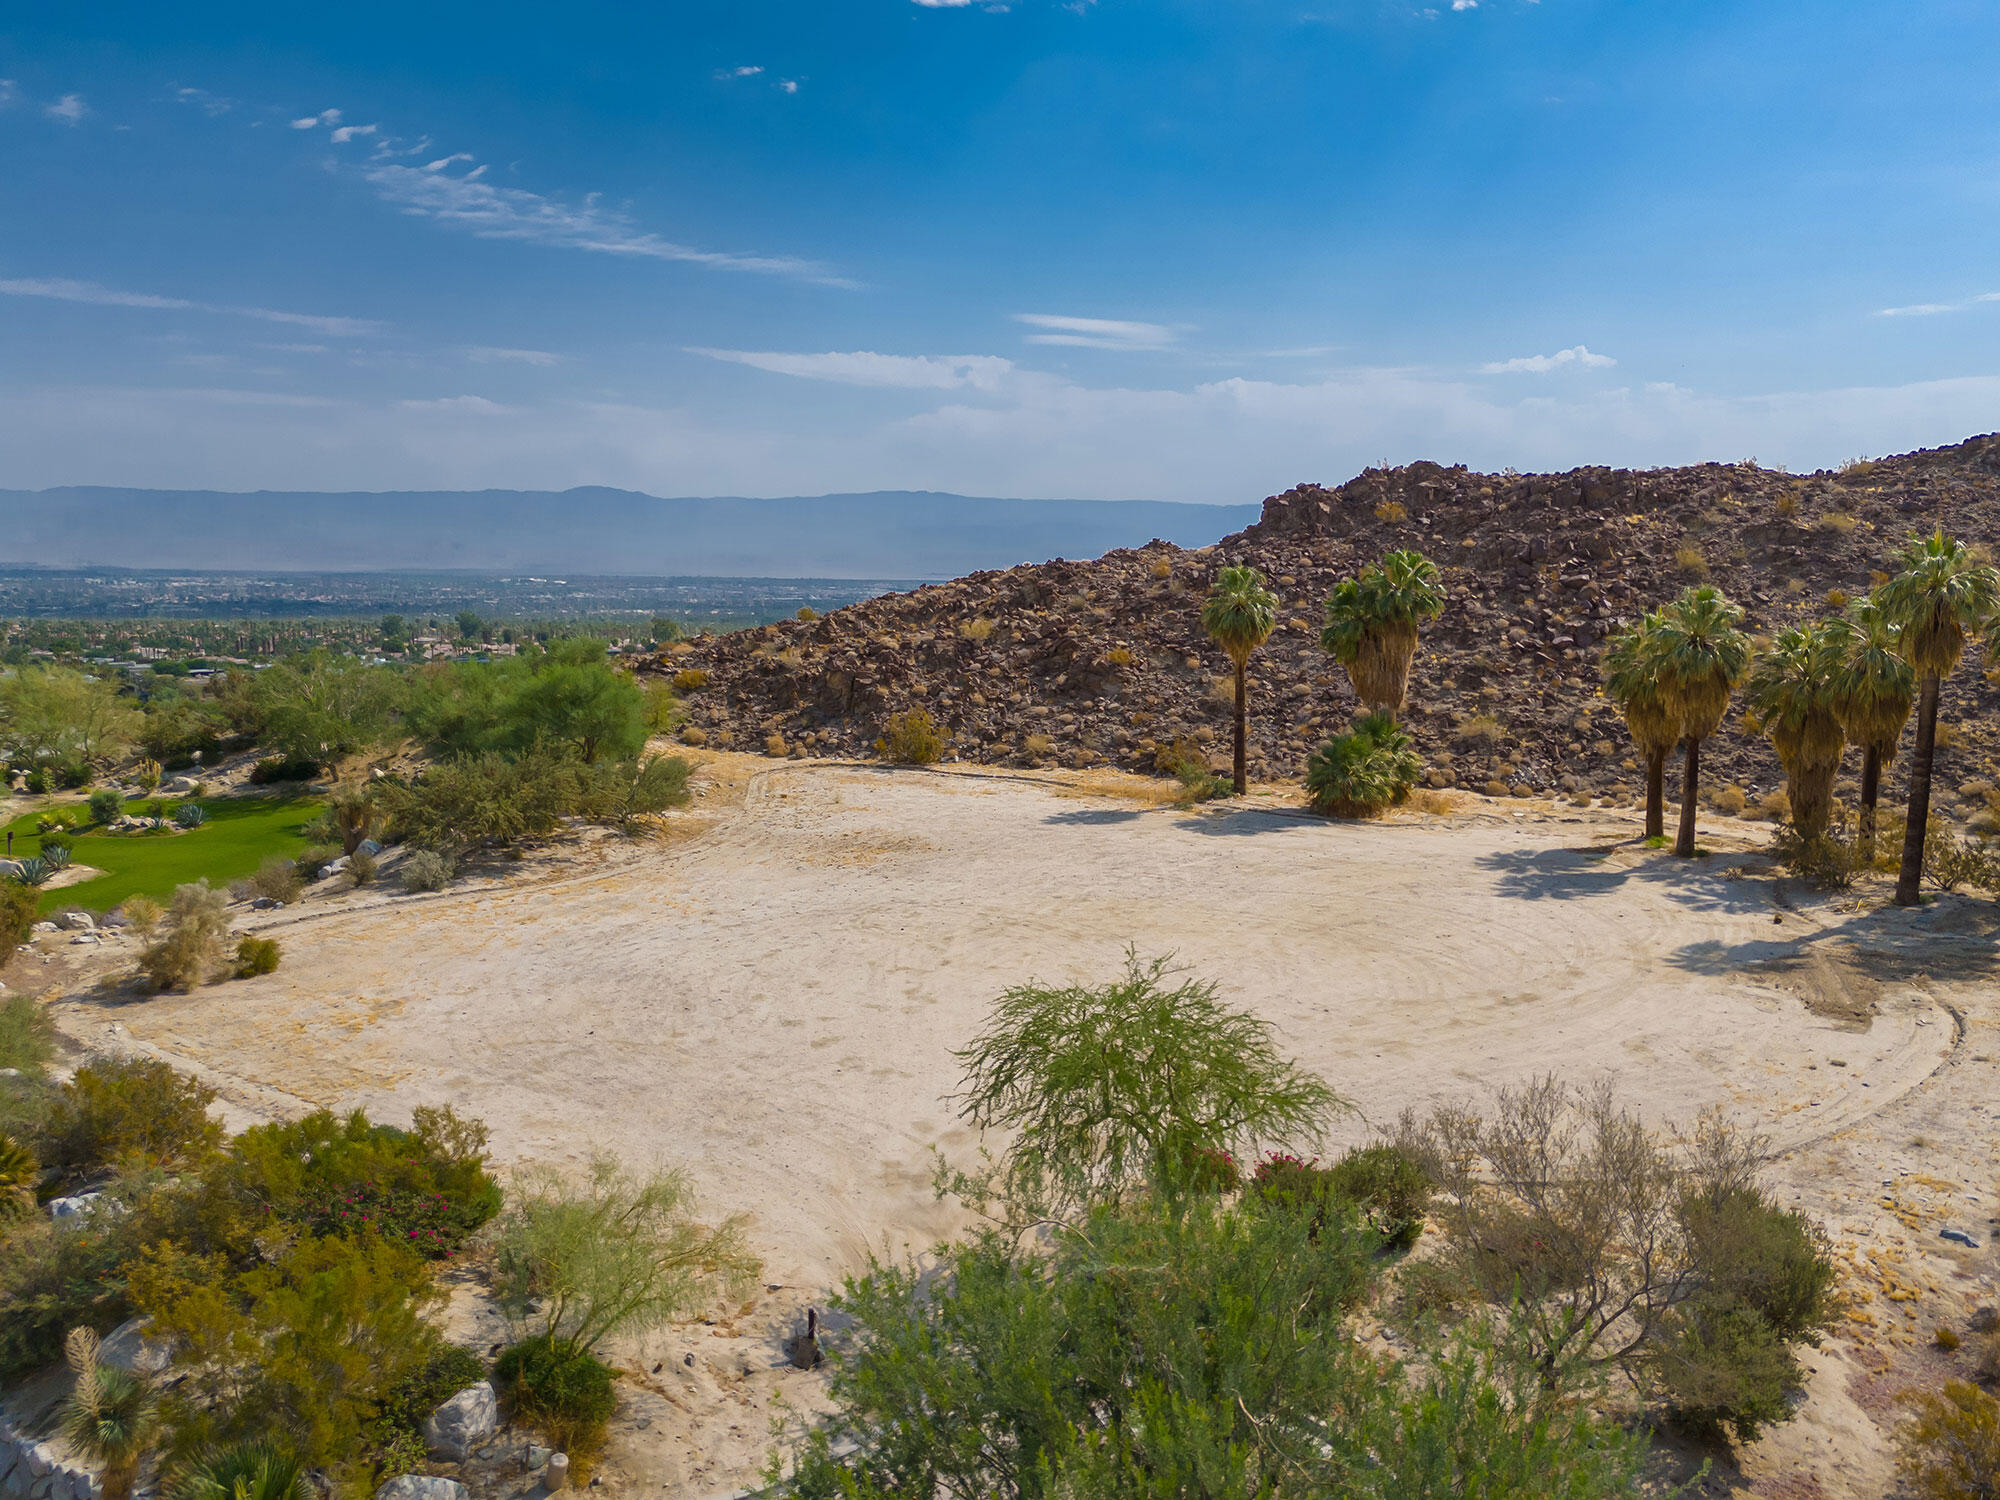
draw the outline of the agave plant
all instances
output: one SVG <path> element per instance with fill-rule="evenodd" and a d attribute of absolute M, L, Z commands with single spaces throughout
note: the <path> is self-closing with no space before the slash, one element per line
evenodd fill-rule
<path fill-rule="evenodd" d="M 0 1133 L 0 1224 L 22 1216 L 34 1209 L 36 1188 L 40 1175 L 40 1165 L 28 1148 L 9 1136 Z"/>
<path fill-rule="evenodd" d="M 60 871 L 68 867 L 72 861 L 72 850 L 68 844 L 44 839 L 39 858 L 51 873 Z"/>
<path fill-rule="evenodd" d="M 45 883 L 56 871 L 45 858 L 35 857 L 19 862 L 15 878 L 22 883 L 31 886 L 39 886 Z"/>
<path fill-rule="evenodd" d="M 193 803 L 184 803 L 174 812 L 174 820 L 181 828 L 190 829 L 198 827 L 205 823 L 207 816 L 204 807 Z"/>
<path fill-rule="evenodd" d="M 171 1500 L 313 1500 L 314 1493 L 303 1463 L 281 1448 L 267 1441 L 254 1441 L 211 1451 L 177 1476 L 168 1493 Z"/>
<path fill-rule="evenodd" d="M 62 1409 L 62 1434 L 76 1450 L 101 1465 L 104 1500 L 128 1500 L 141 1463 L 159 1431 L 159 1395 L 146 1377 L 99 1360 L 99 1339 L 94 1331 L 82 1327 L 71 1330 L 64 1349 L 77 1381 Z"/>
<path fill-rule="evenodd" d="M 1422 766 L 1409 737 L 1388 713 L 1377 711 L 1362 716 L 1351 731 L 1326 743 L 1308 761 L 1305 784 L 1309 800 L 1316 811 L 1343 817 L 1372 817 L 1408 799 Z"/>

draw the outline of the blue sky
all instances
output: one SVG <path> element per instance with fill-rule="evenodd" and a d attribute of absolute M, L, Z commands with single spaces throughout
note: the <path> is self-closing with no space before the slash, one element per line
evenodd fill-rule
<path fill-rule="evenodd" d="M 1806 468 L 2000 428 L 2000 4 L 1585 0 L 1009 0 L 667 0 L 539 6 L 12 6 L 0 33 L 0 487 L 92 483 L 243 489 L 617 485 L 669 494 L 778 494 L 895 487 L 1012 495 L 1234 501 L 1415 457 L 1520 469 L 1746 458 Z"/>

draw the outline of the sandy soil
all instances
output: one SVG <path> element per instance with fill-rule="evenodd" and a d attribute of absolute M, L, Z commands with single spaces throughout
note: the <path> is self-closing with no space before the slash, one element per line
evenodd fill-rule
<path fill-rule="evenodd" d="M 1655 1118 L 1681 1120 L 1714 1103 L 1773 1137 L 1782 1191 L 1827 1220 L 1862 1292 L 1852 1336 L 1817 1356 L 1812 1398 L 1801 1418 L 1717 1473 L 1713 1493 L 1879 1496 L 1887 1490 L 1888 1384 L 1936 1376 L 1929 1327 L 1994 1296 L 1994 922 L 1989 905 L 1951 897 L 1915 913 L 1798 894 L 1714 826 L 1715 856 L 1688 866 L 1633 845 L 1631 815 L 1466 802 L 1458 815 L 1338 825 L 1253 805 L 1186 811 L 1085 794 L 1047 778 L 744 763 L 718 760 L 690 837 L 615 854 L 597 871 L 418 900 L 375 896 L 359 912 L 280 917 L 285 966 L 268 978 L 129 1004 L 100 996 L 61 1009 L 79 1039 L 120 1038 L 206 1072 L 245 1114 L 337 1103 L 400 1119 L 416 1104 L 450 1102 L 491 1122 L 500 1158 L 579 1160 L 595 1146 L 688 1165 L 712 1210 L 751 1214 L 767 1291 L 733 1316 L 622 1352 L 637 1385 L 606 1478 L 652 1492 L 710 1494 L 747 1482 L 766 1449 L 774 1402 L 811 1408 L 818 1380 L 783 1366 L 779 1344 L 803 1308 L 869 1254 L 925 1247 L 956 1226 L 928 1187 L 934 1148 L 969 1161 L 975 1144 L 948 1104 L 962 1048 L 1001 988 L 1025 978 L 1100 980 L 1124 955 L 1170 953 L 1279 1026 L 1285 1045 L 1356 1104 L 1341 1134 L 1357 1140 L 1401 1109 L 1558 1069 L 1577 1080 L 1609 1075 Z M 1942 1224 L 1969 1228 L 1982 1248 L 1964 1251 L 1935 1238 Z"/>

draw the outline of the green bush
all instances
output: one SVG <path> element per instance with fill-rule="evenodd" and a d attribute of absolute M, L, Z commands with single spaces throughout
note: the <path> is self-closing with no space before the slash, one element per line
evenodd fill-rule
<path fill-rule="evenodd" d="M 204 880 L 178 886 L 157 937 L 141 951 L 139 966 L 156 989 L 191 989 L 207 982 L 223 967 L 228 923 L 224 893 L 210 889 Z"/>
<path fill-rule="evenodd" d="M 150 1165 L 171 1166 L 200 1161 L 216 1152 L 223 1129 L 207 1112 L 217 1096 L 213 1089 L 155 1059 L 98 1056 L 85 1063 L 60 1090 L 44 1124 L 38 1152 L 45 1165 L 57 1169 L 65 1181 L 77 1181 L 122 1162 L 137 1160 Z"/>
<path fill-rule="evenodd" d="M 9 1135 L 0 1133 L 0 1226 L 32 1212 L 36 1205 L 36 1189 L 39 1185 L 41 1173 L 40 1165 L 29 1148 Z"/>
<path fill-rule="evenodd" d="M 883 735 L 875 742 L 876 751 L 883 759 L 899 763 L 923 765 L 934 764 L 942 758 L 947 739 L 928 711 L 912 709 L 892 716 L 886 722 Z"/>
<path fill-rule="evenodd" d="M 108 826 L 115 822 L 123 815 L 124 799 L 116 790 L 101 789 L 91 793 L 87 803 L 92 823 L 102 826 Z"/>
<path fill-rule="evenodd" d="M 1351 731 L 1328 742 L 1309 758 L 1304 785 L 1313 810 L 1335 816 L 1355 818 L 1373 817 L 1407 800 L 1423 768 L 1408 736 L 1387 713 L 1375 712 L 1360 717 Z"/>
<path fill-rule="evenodd" d="M 325 768 L 320 761 L 302 757 L 271 757 L 256 761 L 248 778 L 253 785 L 264 785 L 311 780 Z"/>
<path fill-rule="evenodd" d="M 1380 1143 L 1348 1151 L 1330 1170 L 1330 1185 L 1334 1195 L 1356 1207 L 1389 1247 L 1407 1250 L 1422 1233 L 1424 1216 L 1432 1194 L 1432 1182 L 1424 1165 L 1410 1152 L 1394 1144 Z"/>
<path fill-rule="evenodd" d="M 500 1354 L 494 1366 L 494 1380 L 510 1421 L 535 1425 L 562 1451 L 587 1457 L 599 1448 L 617 1401 L 612 1370 L 564 1340 L 542 1334 L 514 1344 Z"/>
<path fill-rule="evenodd" d="M 236 977 L 241 978 L 256 977 L 274 972 L 279 965 L 281 955 L 280 944 L 274 939 L 245 936 L 239 940 L 236 952 Z"/>
<path fill-rule="evenodd" d="M 293 1122 L 254 1127 L 239 1134 L 230 1145 L 230 1177 L 234 1191 L 278 1220 L 313 1234 L 376 1232 L 432 1259 L 452 1253 L 500 1210 L 501 1194 L 485 1166 L 486 1130 L 479 1122 L 460 1119 L 450 1108 L 418 1107 L 409 1131 L 371 1122 L 358 1110 L 342 1118 L 322 1109 Z"/>
<path fill-rule="evenodd" d="M 18 946 L 27 941 L 36 918 L 39 899 L 34 882 L 23 880 L 0 881 L 0 968 L 11 957 Z"/>
<path fill-rule="evenodd" d="M 28 995 L 15 993 L 0 1002 L 0 1068 L 9 1068 L 39 1078 L 57 1049 L 55 1028 L 42 1001 Z"/>
<path fill-rule="evenodd" d="M 385 1441 L 394 1433 L 420 1434 L 424 1422 L 437 1407 L 459 1391 L 487 1379 L 486 1368 L 479 1358 L 457 1345 L 440 1344 L 428 1363 L 401 1379 L 378 1398 L 376 1412 L 380 1440 Z"/>
<path fill-rule="evenodd" d="M 1938 1392 L 1911 1392 L 1904 1398 L 1913 1409 L 1913 1416 L 1898 1432 L 1899 1466 L 1919 1500 L 1989 1500 L 2000 1493 L 2000 1401 L 1968 1382 L 1949 1379 Z"/>
<path fill-rule="evenodd" d="M 305 1466 L 280 1443 L 258 1440 L 215 1448 L 182 1468 L 167 1491 L 168 1500 L 316 1500 L 317 1493 L 307 1475 Z"/>
<path fill-rule="evenodd" d="M 297 855 L 292 862 L 300 881 L 308 883 L 319 879 L 326 865 L 343 854 L 341 846 L 336 843 L 313 843 Z"/>

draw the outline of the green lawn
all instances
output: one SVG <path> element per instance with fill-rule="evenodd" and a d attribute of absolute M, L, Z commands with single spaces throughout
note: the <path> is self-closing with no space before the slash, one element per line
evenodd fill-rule
<path fill-rule="evenodd" d="M 41 912 L 73 907 L 104 912 L 132 895 L 144 895 L 165 904 L 177 886 L 204 877 L 217 888 L 250 875 L 272 854 L 295 855 L 305 847 L 300 830 L 320 813 L 323 803 L 308 796 L 270 797 L 196 798 L 209 815 L 201 828 L 176 834 L 111 835 L 89 830 L 74 833 L 73 862 L 105 871 L 103 875 L 44 894 L 40 904 Z M 22 859 L 38 854 L 37 813 L 29 813 L 0 831 L 14 833 L 13 858 Z M 128 811 L 139 816 L 155 798 L 136 798 L 127 803 Z"/>

